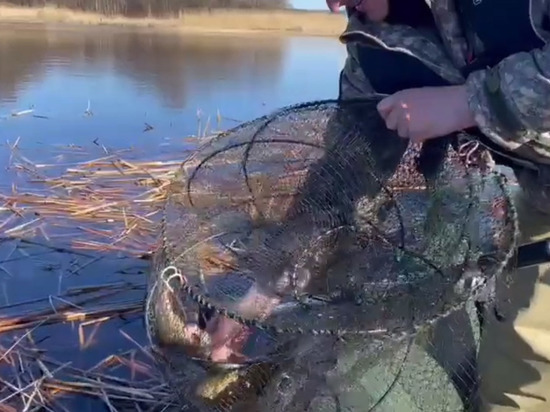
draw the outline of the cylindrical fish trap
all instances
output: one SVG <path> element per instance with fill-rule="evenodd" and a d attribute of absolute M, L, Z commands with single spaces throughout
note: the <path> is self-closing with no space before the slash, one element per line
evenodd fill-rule
<path fill-rule="evenodd" d="M 502 176 L 486 168 L 484 153 L 460 150 L 456 144 L 437 143 L 435 151 L 412 145 L 386 128 L 376 109 L 379 97 L 358 100 L 313 102 L 287 108 L 237 127 L 215 138 L 184 163 L 171 188 L 165 207 L 160 244 L 150 277 L 147 310 L 147 329 L 167 378 L 188 411 L 356 411 L 445 411 L 470 410 L 476 398 L 475 358 L 479 336 L 479 316 L 490 312 L 495 281 L 502 274 L 515 249 L 518 231 L 515 211 Z"/>

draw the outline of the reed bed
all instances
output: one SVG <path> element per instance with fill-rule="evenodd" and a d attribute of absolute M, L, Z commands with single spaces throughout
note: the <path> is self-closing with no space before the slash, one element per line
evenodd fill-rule
<path fill-rule="evenodd" d="M 0 399 L 0 411 L 10 412 L 43 410 L 50 411 L 71 411 L 62 402 L 69 394 L 92 397 L 102 400 L 108 411 L 146 411 L 168 410 L 176 404 L 167 386 L 158 374 L 152 361 L 143 356 L 139 357 L 140 349 L 133 350 L 120 354 L 109 356 L 92 368 L 85 370 L 71 367 L 70 363 L 62 363 L 44 354 L 36 345 L 26 340 L 18 345 L 16 351 L 10 348 L 0 347 L 4 363 L 12 369 L 12 380 L 0 379 Z M 132 379 L 123 379 L 114 374 L 120 368 L 126 369 L 132 375 Z"/>
<path fill-rule="evenodd" d="M 104 252 L 116 251 L 135 256 L 149 255 L 154 247 L 156 230 L 160 209 L 172 180 L 190 153 L 182 152 L 179 159 L 167 158 L 151 161 L 131 160 L 131 152 L 125 151 L 113 152 L 103 148 L 104 156 L 90 160 L 59 163 L 35 163 L 21 153 L 18 141 L 11 145 L 11 161 L 9 167 L 23 183 L 23 189 L 14 184 L 10 189 L 0 194 L 0 230 L 4 237 L 41 239 L 61 245 L 69 238 L 71 249 L 84 249 Z M 77 158 L 85 155 L 84 148 L 65 148 L 64 157 Z M 125 153 L 130 159 L 124 159 Z"/>
<path fill-rule="evenodd" d="M 16 141 L 11 147 L 10 169 L 23 181 L 23 190 L 14 184 L 6 193 L 0 193 L 0 230 L 5 237 L 31 239 L 40 239 L 60 245 L 66 245 L 73 250 L 89 250 L 101 252 L 118 252 L 137 257 L 147 257 L 154 251 L 162 205 L 170 190 L 177 186 L 178 193 L 185 189 L 181 184 L 199 162 L 195 155 L 196 151 L 181 152 L 177 160 L 174 154 L 147 161 L 134 159 L 135 154 L 127 150 L 113 152 L 102 146 L 103 155 L 92 160 L 44 163 L 34 162 L 22 154 Z M 285 200 L 296 185 L 306 177 L 306 171 L 303 166 L 295 170 L 289 167 L 284 175 L 273 178 L 263 175 L 251 175 L 249 182 L 258 196 L 271 203 Z M 222 182 L 208 181 L 193 185 L 191 194 L 195 206 L 208 206 L 223 200 L 249 202 L 248 192 L 243 194 L 240 182 L 229 182 L 222 178 Z M 65 147 L 55 158 L 71 159 L 91 156 L 83 147 Z M 209 141 L 210 137 L 186 139 L 195 148 Z M 238 164 L 239 159 L 224 157 L 221 161 L 225 167 L 229 163 Z M 210 166 L 219 166 L 220 159 L 210 161 Z M 219 191 L 221 187 L 229 195 L 222 195 Z M 181 201 L 186 202 L 184 195 Z M 265 187 L 270 189 L 265 193 Z"/>
<path fill-rule="evenodd" d="M 131 336 L 121 328 L 121 324 L 139 321 L 143 316 L 145 288 L 145 277 L 139 276 L 138 281 L 132 282 L 122 279 L 116 282 L 68 287 L 54 296 L 50 295 L 0 306 L 0 412 L 39 411 L 75 411 L 75 405 L 82 406 L 82 396 L 102 403 L 108 411 L 149 411 L 164 410 L 175 402 L 162 377 L 157 371 L 151 349 L 143 344 L 144 336 Z M 103 260 L 98 252 L 95 257 L 88 253 L 75 252 L 57 246 L 41 245 L 39 241 L 23 239 L 11 240 L 16 246 L 2 261 L 2 268 L 16 258 L 18 248 L 26 261 L 25 268 L 41 275 L 38 265 L 44 255 L 43 249 L 60 259 L 62 255 L 69 255 L 71 266 L 67 270 L 66 276 L 81 274 L 88 264 L 88 273 L 94 273 L 94 264 Z M 69 350 L 77 356 L 83 355 L 88 366 L 77 365 L 83 360 L 62 361 L 50 350 L 65 342 L 76 342 L 76 348 L 69 344 Z M 112 342 L 103 342 L 105 335 L 111 341 L 113 329 L 119 330 L 123 343 L 124 351 L 109 354 Z M 99 346 L 105 358 L 90 367 L 88 351 Z M 30 254 L 28 249 L 38 249 L 38 253 Z M 55 341 L 48 345 L 48 341 L 52 336 Z"/>
<path fill-rule="evenodd" d="M 17 315 L 0 316 L 0 412 L 48 410 L 63 411 L 71 410 L 64 404 L 68 397 L 77 395 L 95 398 L 102 401 L 108 411 L 136 410 L 141 411 L 164 410 L 175 402 L 170 391 L 155 367 L 153 354 L 148 347 L 143 346 L 125 332 L 121 332 L 134 348 L 124 352 L 110 355 L 91 368 L 83 369 L 55 359 L 41 348 L 41 342 L 33 336 L 44 326 L 56 323 L 72 324 L 77 335 L 80 349 L 85 350 L 98 333 L 99 328 L 122 317 L 126 318 L 143 316 L 143 299 L 125 300 L 109 304 L 104 303 L 117 295 L 123 295 L 130 290 L 144 289 L 145 285 L 130 285 L 125 282 L 74 288 L 55 298 L 57 304 L 53 303 L 50 297 L 0 307 L 0 313 L 6 313 L 18 309 Z M 36 307 L 30 310 L 24 310 L 29 306 Z"/>
<path fill-rule="evenodd" d="M 179 155 L 166 156 L 151 160 L 136 160 L 137 155 L 130 150 L 111 151 L 97 143 L 92 147 L 102 152 L 102 156 L 92 158 L 92 150 L 76 146 L 57 148 L 52 163 L 35 163 L 19 148 L 20 141 L 10 144 L 11 155 L 9 167 L 14 175 L 14 183 L 0 194 L 0 223 L 1 241 L 16 239 L 20 243 L 45 246 L 53 253 L 76 253 L 80 250 L 98 256 L 115 253 L 135 257 L 146 258 L 154 251 L 159 213 L 172 181 L 184 163 L 192 158 L 191 152 L 181 151 Z M 122 319 L 143 318 L 145 286 L 145 276 L 138 285 L 124 282 L 67 289 L 62 294 L 0 307 L 0 412 L 70 410 L 65 402 L 77 396 L 93 397 L 104 404 L 108 411 L 143 411 L 170 410 L 175 401 L 155 366 L 153 353 L 130 335 L 124 336 L 135 349 L 110 355 L 92 368 L 83 369 L 56 359 L 33 337 L 50 325 L 64 325 L 73 329 L 82 350 L 86 349 L 99 333 L 99 329 Z M 192 139 L 185 142 L 198 145 L 206 138 Z M 127 294 L 134 295 L 132 299 L 120 299 Z"/>

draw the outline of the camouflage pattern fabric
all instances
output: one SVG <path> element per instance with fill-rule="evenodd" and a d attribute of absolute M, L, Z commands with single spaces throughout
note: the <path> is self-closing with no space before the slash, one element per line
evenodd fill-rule
<path fill-rule="evenodd" d="M 362 22 L 355 15 L 350 16 L 347 28 L 339 39 L 347 46 L 348 56 L 341 78 L 341 92 L 344 98 L 362 96 L 374 92 L 367 78 L 362 74 L 357 57 L 357 46 L 375 44 L 384 48 L 405 51 L 418 59 L 450 84 L 465 84 L 469 95 L 469 104 L 479 128 L 487 137 L 504 149 L 534 163 L 550 165 L 550 51 L 547 46 L 539 50 L 511 55 L 491 69 L 474 71 L 465 79 L 460 69 L 467 64 L 467 44 L 461 28 L 453 0 L 426 0 L 431 8 L 439 33 L 432 33 L 401 25 L 391 25 L 383 23 Z M 550 175 L 541 177 L 523 171 L 518 178 L 525 193 L 537 208 L 545 208 L 550 212 L 550 204 L 546 201 L 550 183 Z M 542 29 L 542 20 L 550 15 L 550 0 L 530 0 L 531 18 L 538 35 L 546 41 L 550 38 L 550 33 Z M 511 129 L 502 125 L 510 122 L 502 122 L 490 109 L 488 90 L 496 91 L 518 127 Z"/>

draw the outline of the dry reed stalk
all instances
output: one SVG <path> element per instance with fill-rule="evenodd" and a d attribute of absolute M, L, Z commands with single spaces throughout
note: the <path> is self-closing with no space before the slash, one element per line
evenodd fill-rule
<path fill-rule="evenodd" d="M 139 287 L 134 285 L 122 284 L 120 285 L 103 285 L 70 292 L 56 298 L 62 304 L 54 306 L 49 298 L 50 307 L 40 310 L 36 310 L 14 316 L 0 316 L 0 334 L 17 330 L 25 329 L 40 325 L 69 322 L 84 322 L 84 326 L 92 320 L 102 319 L 107 320 L 124 315 L 135 314 L 141 314 L 143 310 L 143 300 L 106 304 L 101 301 L 132 290 L 143 290 L 144 286 Z M 14 305 L 8 305 L 0 308 L 0 312 L 4 312 Z M 97 303 L 95 307 L 87 308 L 83 305 Z M 67 299 L 79 297 L 72 302 Z"/>
<path fill-rule="evenodd" d="M 64 322 L 82 322 L 89 319 L 105 318 L 109 319 L 123 315 L 134 314 L 139 314 L 143 312 L 143 302 L 131 302 L 123 304 L 111 305 L 90 310 L 76 311 L 78 310 L 65 310 L 59 313 L 51 313 L 39 315 L 33 314 L 26 315 L 0 321 L 0 333 L 5 333 L 9 331 L 24 329 L 38 325 L 46 325 Z"/>

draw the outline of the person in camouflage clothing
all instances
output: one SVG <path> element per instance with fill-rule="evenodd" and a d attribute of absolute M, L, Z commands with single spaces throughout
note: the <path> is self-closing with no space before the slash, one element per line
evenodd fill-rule
<path fill-rule="evenodd" d="M 345 44 L 348 54 L 340 79 L 340 98 L 347 99 L 375 93 L 388 95 L 377 107 L 388 128 L 413 141 L 424 141 L 450 135 L 465 129 L 473 130 L 480 143 L 491 149 L 495 162 L 512 168 L 519 183 L 517 202 L 522 240 L 528 242 L 550 236 L 550 45 L 550 0 L 327 0 L 327 4 L 334 13 L 346 6 L 349 24 L 339 39 Z M 496 412 L 513 411 L 533 412 L 550 410 L 550 307 L 549 265 L 543 265 L 518 271 L 513 277 L 513 285 L 496 293 L 509 314 L 503 322 L 489 317 L 483 326 L 477 367 L 480 378 L 481 402 L 465 409 Z M 403 411 L 417 409 L 401 406 Z"/>

